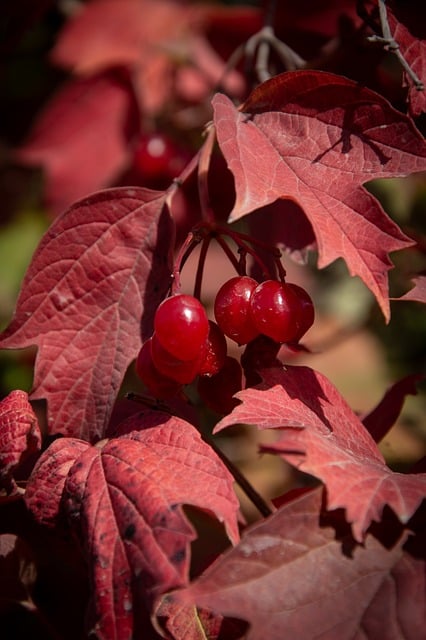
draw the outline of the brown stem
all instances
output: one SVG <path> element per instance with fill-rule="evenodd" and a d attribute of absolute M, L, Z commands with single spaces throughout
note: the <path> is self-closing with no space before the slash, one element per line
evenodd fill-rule
<path fill-rule="evenodd" d="M 379 6 L 379 14 L 383 37 L 375 35 L 368 38 L 369 41 L 382 43 L 385 47 L 388 50 L 395 54 L 404 70 L 411 79 L 418 91 L 424 91 L 424 83 L 422 82 L 406 60 L 400 49 L 398 42 L 393 38 L 388 20 L 385 0 L 378 0 Z"/>

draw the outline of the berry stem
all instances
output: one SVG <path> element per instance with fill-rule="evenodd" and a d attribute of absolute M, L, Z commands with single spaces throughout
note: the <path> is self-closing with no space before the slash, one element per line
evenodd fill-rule
<path fill-rule="evenodd" d="M 225 240 L 223 239 L 221 235 L 216 235 L 215 238 L 217 242 L 224 252 L 234 267 L 237 273 L 240 273 L 239 264 L 239 262 L 235 256 Z"/>
<path fill-rule="evenodd" d="M 178 292 L 181 287 L 180 276 L 180 272 L 195 247 L 209 235 L 209 229 L 203 223 L 194 227 L 191 232 L 189 232 L 177 255 L 173 269 L 172 278 L 171 293 L 174 294 Z"/>
<path fill-rule="evenodd" d="M 206 258 L 208 250 L 211 240 L 211 235 L 207 235 L 202 242 L 198 264 L 197 269 L 195 280 L 194 288 L 194 292 L 193 294 L 195 298 L 200 299 L 201 297 L 201 290 L 203 274 Z"/>

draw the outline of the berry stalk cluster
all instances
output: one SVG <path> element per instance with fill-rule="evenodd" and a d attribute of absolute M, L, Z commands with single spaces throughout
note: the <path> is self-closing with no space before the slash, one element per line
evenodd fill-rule
<path fill-rule="evenodd" d="M 136 372 L 150 393 L 158 399 L 169 399 L 177 395 L 185 384 L 189 384 L 197 380 L 197 388 L 200 398 L 212 409 L 222 414 L 229 413 L 237 402 L 233 397 L 242 387 L 244 370 L 245 384 L 249 386 L 260 382 L 259 369 L 277 363 L 277 355 L 282 343 L 297 344 L 314 322 L 314 306 L 308 293 L 300 286 L 273 279 L 266 279 L 260 283 L 246 275 L 238 275 L 225 282 L 217 293 L 214 304 L 215 322 L 209 319 L 203 305 L 197 297 L 180 293 L 173 293 L 160 304 L 154 317 L 154 333 L 142 346 L 136 361 Z M 227 354 L 227 338 L 245 346 L 240 362 Z"/>

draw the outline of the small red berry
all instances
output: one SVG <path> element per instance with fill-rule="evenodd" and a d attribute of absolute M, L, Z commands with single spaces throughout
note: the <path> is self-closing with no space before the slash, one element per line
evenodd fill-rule
<path fill-rule="evenodd" d="M 203 352 L 195 360 L 180 360 L 165 350 L 159 342 L 155 333 L 152 335 L 152 358 L 154 366 L 159 372 L 165 376 L 182 384 L 188 384 L 192 382 L 198 374 L 201 362 L 203 361 Z"/>
<path fill-rule="evenodd" d="M 315 317 L 315 309 L 312 300 L 307 292 L 301 287 L 295 284 L 289 283 L 288 286 L 296 293 L 299 303 L 299 309 L 295 316 L 295 320 L 297 327 L 297 331 L 293 341 L 298 342 L 313 324 Z"/>
<path fill-rule="evenodd" d="M 254 323 L 250 311 L 250 300 L 253 292 L 256 288 L 258 284 L 255 280 L 247 276 L 237 276 L 225 282 L 219 290 L 216 296 L 214 306 L 214 312 L 216 320 L 219 326 L 225 334 L 239 344 L 246 344 L 259 334 L 259 332 Z"/>
<path fill-rule="evenodd" d="M 137 374 L 152 395 L 157 398 L 162 399 L 167 399 L 176 395 L 180 390 L 182 386 L 180 383 L 165 376 L 156 369 L 152 359 L 152 340 L 150 337 L 143 345 L 138 354 L 135 365 Z"/>
<path fill-rule="evenodd" d="M 178 146 L 166 135 L 160 132 L 152 134 L 142 134 L 139 139 L 134 149 L 133 163 L 134 167 L 145 181 L 151 182 L 161 180 L 169 181 L 178 176 L 181 172 L 188 161 L 186 154 L 182 152 Z"/>
<path fill-rule="evenodd" d="M 159 306 L 154 317 L 154 328 L 158 341 L 164 349 L 178 359 L 183 361 L 194 360 L 204 354 L 205 346 L 209 330 L 209 322 L 204 308 L 198 299 L 186 294 L 178 294 L 165 299 Z"/>
<path fill-rule="evenodd" d="M 267 336 L 280 343 L 289 342 L 293 341 L 298 332 L 298 328 L 295 316 L 299 311 L 300 305 L 298 297 L 294 290 L 289 285 L 273 280 L 266 280 L 257 286 L 251 297 L 250 304 L 253 321 L 259 332 Z"/>

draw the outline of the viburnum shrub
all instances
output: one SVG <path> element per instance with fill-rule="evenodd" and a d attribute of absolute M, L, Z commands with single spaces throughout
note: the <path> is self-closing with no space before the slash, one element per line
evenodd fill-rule
<path fill-rule="evenodd" d="M 309 331 L 315 327 L 318 300 L 284 266 L 283 253 L 296 258 L 316 257 L 318 271 L 341 258 L 372 294 L 387 323 L 391 318 L 388 279 L 391 252 L 424 249 L 424 239 L 407 235 L 385 212 L 366 182 L 426 171 L 425 115 L 426 13 L 422 3 L 375 0 L 265 2 L 256 7 L 159 0 L 95 0 L 68 5 L 48 61 L 69 74 L 36 116 L 26 139 L 10 152 L 15 163 L 43 168 L 43 203 L 53 218 L 28 267 L 11 321 L 0 337 L 1 349 L 37 347 L 32 390 L 13 389 L 0 403 L 0 592 L 2 637 L 133 639 L 367 640 L 420 640 L 426 632 L 426 458 L 400 473 L 389 468 L 378 445 L 395 422 L 407 394 L 415 394 L 419 375 L 414 373 L 395 383 L 368 415 L 357 415 L 325 375 L 307 366 L 292 364 L 292 354 L 309 351 Z M 233 425 L 244 425 L 241 434 L 267 430 L 270 436 L 258 449 L 297 470 L 294 483 L 271 496 L 252 486 L 222 443 Z M 426 277 L 420 271 L 402 300 L 426 303 Z M 258 518 L 249 524 L 241 511 L 235 482 L 257 508 Z M 209 267 L 208 259 L 219 251 L 233 274 Z"/>

